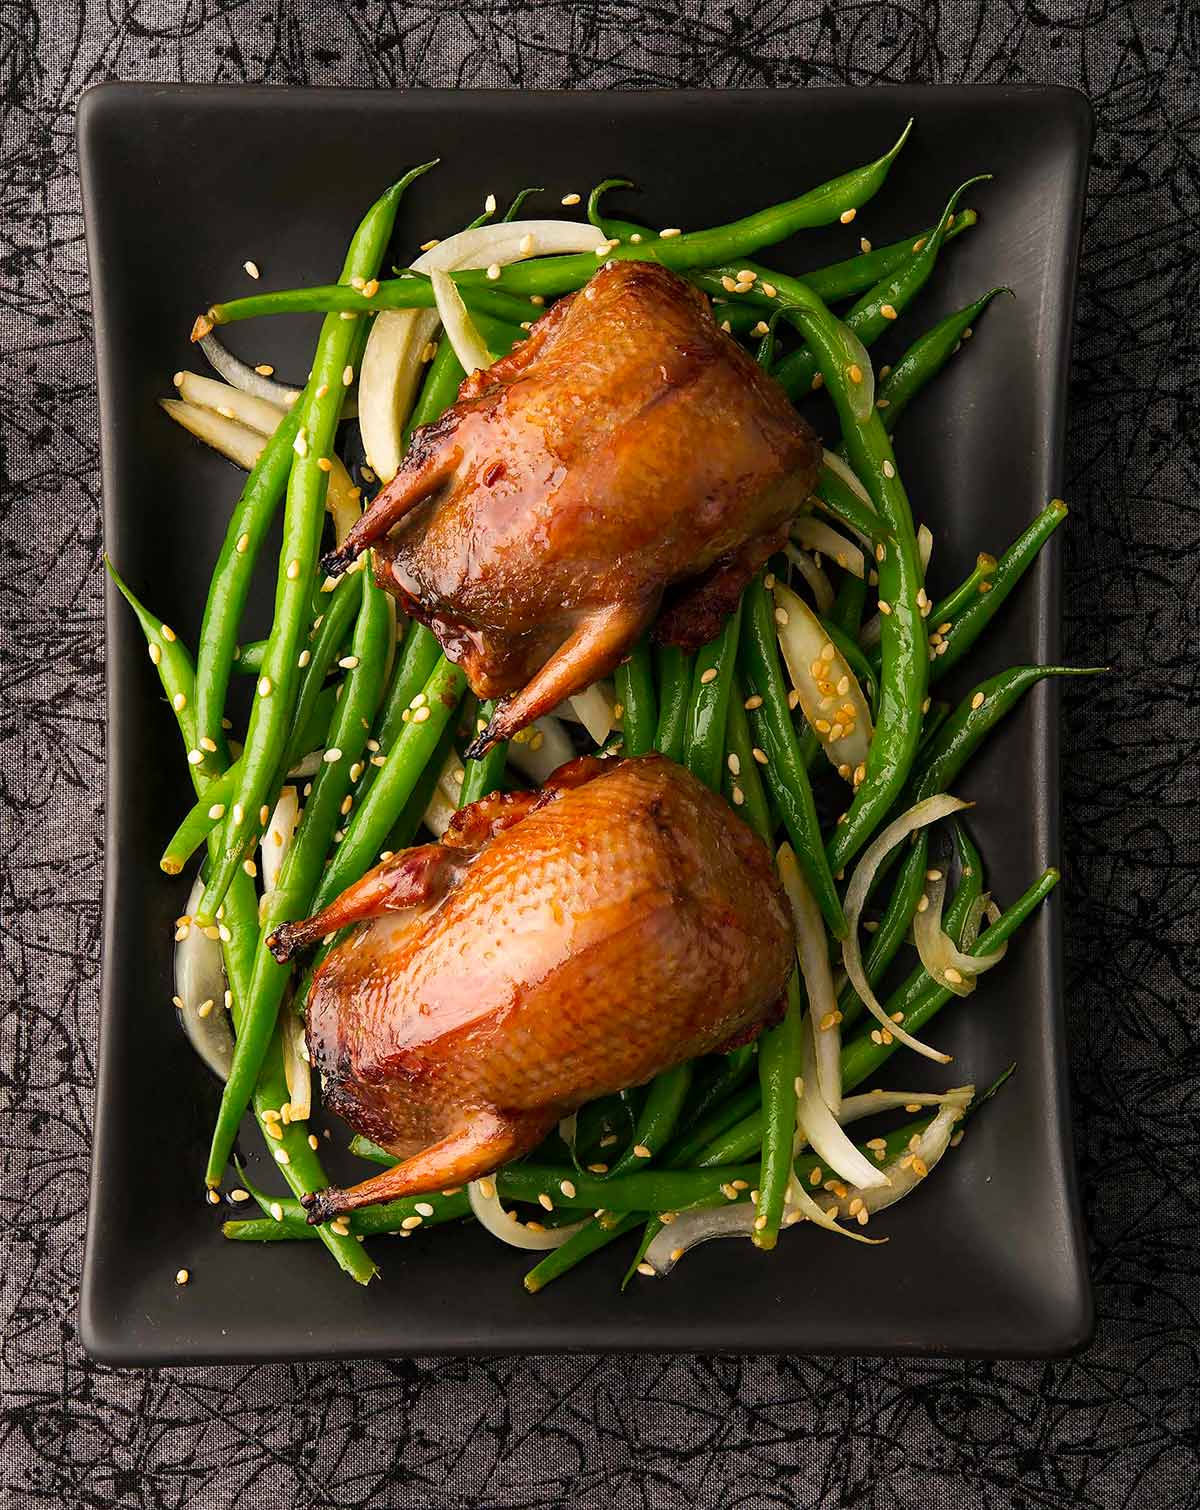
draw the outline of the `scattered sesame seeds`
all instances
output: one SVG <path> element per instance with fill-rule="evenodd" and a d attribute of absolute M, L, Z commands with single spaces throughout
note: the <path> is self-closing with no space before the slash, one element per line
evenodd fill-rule
<path fill-rule="evenodd" d="M 843 211 L 839 218 L 842 224 L 848 224 L 852 223 L 856 216 L 857 212 L 856 208 L 852 207 Z"/>

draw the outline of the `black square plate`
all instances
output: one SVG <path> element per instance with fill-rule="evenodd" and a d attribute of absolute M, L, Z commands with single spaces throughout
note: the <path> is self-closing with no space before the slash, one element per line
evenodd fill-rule
<path fill-rule="evenodd" d="M 404 247 L 450 232 L 477 214 L 484 195 L 542 183 L 551 216 L 561 196 L 616 173 L 637 181 L 651 224 L 701 227 L 780 200 L 879 154 L 911 113 L 917 126 L 882 193 L 848 226 L 813 234 L 763 256 L 793 271 L 857 252 L 861 235 L 882 245 L 934 220 L 951 187 L 984 170 L 996 178 L 972 193 L 982 224 L 948 248 L 918 308 L 879 355 L 885 360 L 933 320 L 1000 283 L 1016 291 L 987 312 L 974 343 L 906 415 L 897 445 L 916 512 L 934 529 L 933 581 L 956 583 L 981 549 L 1000 550 L 1060 486 L 1075 264 L 1091 124 L 1083 96 L 1062 89 L 981 87 L 697 93 L 394 93 L 112 85 L 90 92 L 80 108 L 80 136 L 99 366 L 106 546 L 133 587 L 191 639 L 237 481 L 228 466 L 177 431 L 155 408 L 178 367 L 198 364 L 187 339 L 193 316 L 212 299 L 250 290 L 242 261 L 258 260 L 266 287 L 329 281 L 362 208 L 408 164 L 443 159 L 404 199 L 399 234 Z M 187 892 L 156 869 L 163 838 L 190 800 L 176 736 L 131 616 L 108 592 L 108 837 L 101 1051 L 81 1330 L 92 1355 L 119 1364 L 411 1353 L 639 1349 L 1057 1355 L 1085 1341 L 1092 1316 L 1070 1148 L 1056 902 L 1042 911 L 970 1002 L 937 1022 L 935 1040 L 955 1053 L 954 1081 L 987 1081 L 1014 1059 L 1019 1071 L 927 1187 L 886 1216 L 886 1251 L 794 1231 L 772 1259 L 741 1243 L 706 1244 L 669 1279 L 616 1289 L 627 1256 L 614 1248 L 534 1299 L 520 1288 L 529 1259 L 471 1228 L 376 1244 L 383 1276 L 364 1292 L 337 1271 L 320 1245 L 230 1245 L 201 1193 L 201 1176 L 218 1088 L 182 1041 L 171 1007 L 171 922 Z M 1058 712 L 1054 688 L 1041 686 L 991 743 L 957 788 L 980 803 L 971 820 L 997 896 L 1010 901 L 1058 851 Z M 971 666 L 971 679 L 1017 661 L 1057 658 L 1061 635 L 1055 546 L 1008 606 Z M 314 322 L 296 318 L 236 327 L 226 333 L 238 353 L 302 376 Z M 924 1065 L 898 1062 L 888 1083 L 917 1081 Z"/>

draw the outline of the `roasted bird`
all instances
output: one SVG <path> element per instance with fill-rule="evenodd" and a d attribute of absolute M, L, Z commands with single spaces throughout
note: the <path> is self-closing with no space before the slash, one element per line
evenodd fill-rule
<path fill-rule="evenodd" d="M 713 637 L 751 575 L 785 540 L 786 527 L 812 490 L 821 454 L 818 440 L 782 391 L 716 323 L 704 294 L 657 264 L 624 261 L 603 268 L 580 293 L 559 300 L 513 353 L 463 381 L 458 400 L 441 420 L 417 432 L 401 469 L 325 565 L 337 572 L 374 544 L 378 581 L 398 596 L 408 614 L 428 624 L 481 699 L 509 695 L 470 751 L 476 756 L 610 671 L 656 618 L 659 639 L 693 648 Z"/>
<path fill-rule="evenodd" d="M 495 795 L 462 810 L 441 842 L 409 849 L 378 866 L 315 917 L 279 928 L 269 942 L 280 959 L 350 924 L 360 926 L 324 960 L 311 987 L 307 1023 L 310 1054 L 322 1077 L 326 1105 L 403 1162 L 347 1190 L 332 1188 L 306 1200 L 313 1221 L 379 1201 L 461 1184 L 529 1151 L 568 1113 L 597 1096 L 644 1082 L 671 1065 L 751 1038 L 779 1006 L 794 959 L 790 915 L 765 846 L 724 802 L 677 764 L 655 755 L 621 761 L 584 757 L 561 768 L 541 792 Z"/>

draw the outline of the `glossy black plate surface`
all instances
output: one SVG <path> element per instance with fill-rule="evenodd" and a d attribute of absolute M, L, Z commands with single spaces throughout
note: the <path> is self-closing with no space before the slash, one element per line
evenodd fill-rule
<path fill-rule="evenodd" d="M 648 94 L 387 93 L 111 85 L 88 94 L 79 115 L 99 367 L 106 546 L 130 583 L 192 643 L 238 475 L 175 429 L 155 408 L 179 366 L 203 367 L 187 343 L 193 315 L 215 297 L 333 279 L 359 213 L 405 166 L 439 156 L 443 165 L 412 188 L 401 210 L 400 246 L 451 233 L 477 213 L 484 195 L 545 184 L 541 213 L 556 214 L 559 196 L 615 174 L 636 179 L 644 195 L 622 203 L 655 224 L 698 228 L 787 197 L 882 152 L 911 113 L 918 123 L 883 192 L 848 226 L 811 234 L 763 257 L 798 272 L 932 223 L 952 186 L 982 170 L 997 176 L 971 194 L 983 224 L 948 248 L 931 285 L 876 358 L 887 361 L 929 323 L 999 283 L 1016 291 L 985 315 L 973 344 L 906 415 L 896 445 L 915 510 L 935 531 L 932 583 L 940 591 L 958 581 L 981 548 L 999 551 L 1059 487 L 1075 262 L 1092 121 L 1082 95 L 1051 89 L 976 88 Z M 1056 902 L 1042 911 L 968 1003 L 938 1019 L 932 1038 L 957 1056 L 950 1072 L 896 1059 L 888 1084 L 987 1082 L 1013 1060 L 1019 1071 L 925 1188 L 878 1222 L 892 1240 L 880 1250 L 796 1230 L 770 1259 L 743 1243 L 707 1244 L 668 1278 L 617 1290 L 627 1253 L 614 1248 L 534 1299 L 519 1284 L 531 1260 L 470 1228 L 375 1244 L 383 1275 L 365 1292 L 338 1272 L 320 1245 L 230 1245 L 200 1187 L 218 1087 L 184 1043 L 171 1008 L 172 927 L 188 889 L 158 872 L 160 846 L 190 799 L 177 734 L 132 617 L 108 591 L 108 845 L 100 1070 L 81 1328 L 89 1352 L 114 1364 L 570 1348 L 1055 1355 L 1087 1340 L 1092 1312 L 1070 1146 Z M 971 821 L 996 895 L 1008 902 L 1058 853 L 1058 696 L 1043 685 L 993 740 L 956 789 L 979 803 Z M 1061 632 L 1056 545 L 1017 593 L 954 690 L 1015 661 L 1057 659 Z M 229 344 L 243 356 L 303 377 L 315 322 L 303 318 L 229 328 Z M 241 271 L 247 257 L 261 264 L 259 286 Z"/>

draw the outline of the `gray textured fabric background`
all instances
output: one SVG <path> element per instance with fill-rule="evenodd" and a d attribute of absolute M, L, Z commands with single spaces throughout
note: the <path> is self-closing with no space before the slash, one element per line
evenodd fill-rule
<path fill-rule="evenodd" d="M 1151 1510 L 1200 1505 L 1200 1328 L 1197 1324 L 1198 950 L 1197 616 L 1198 486 L 1200 15 L 1193 4 L 942 0 L 900 6 L 770 0 L 642 6 L 623 1 L 293 5 L 262 0 L 16 0 L 1 6 L 0 487 L 4 521 L 0 592 L 0 845 L 0 1078 L 5 1093 L 1 1478 L 7 1506 L 127 1507 L 644 1506 L 1094 1507 Z M 258 1367 L 120 1374 L 81 1357 L 74 1311 L 81 1258 L 97 1021 L 103 739 L 97 435 L 88 295 L 73 133 L 79 91 L 101 78 L 396 86 L 792 86 L 885 81 L 1057 81 L 1085 89 L 1098 114 L 1072 390 L 1068 494 L 1076 510 L 1066 543 L 1070 656 L 1080 663 L 1112 662 L 1115 678 L 1069 696 L 1066 744 L 1066 938 L 1076 1124 L 1099 1314 L 1097 1341 L 1083 1356 L 1054 1365 L 641 1357 Z"/>

